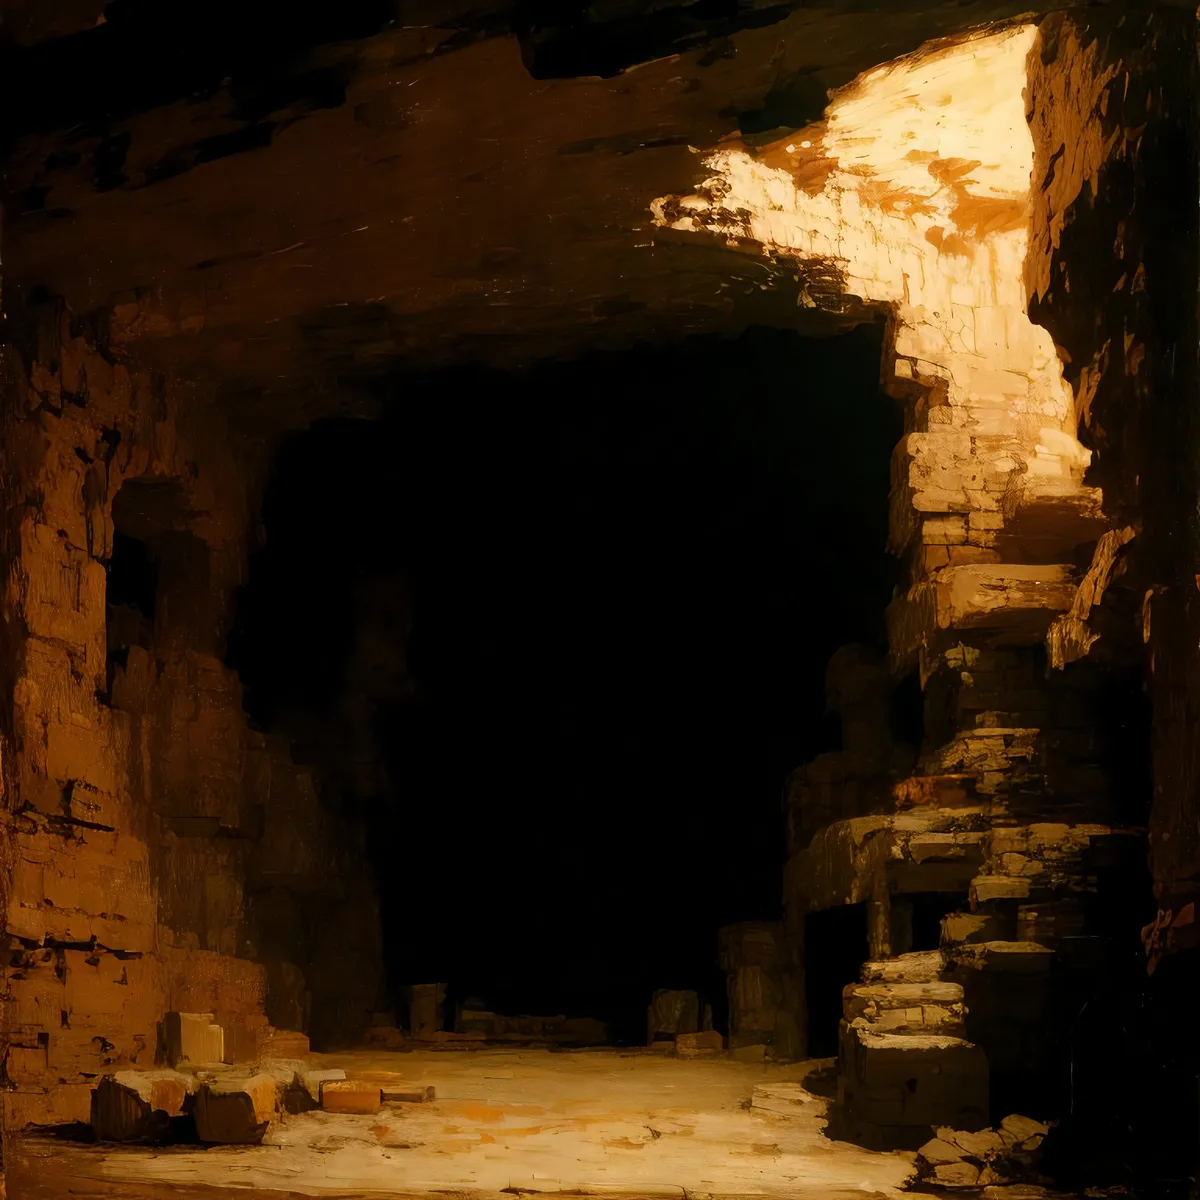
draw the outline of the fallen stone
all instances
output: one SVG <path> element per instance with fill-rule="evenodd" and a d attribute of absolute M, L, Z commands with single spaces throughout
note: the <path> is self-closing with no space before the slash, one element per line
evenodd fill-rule
<path fill-rule="evenodd" d="M 1021 1145 L 1034 1138 L 1039 1139 L 1035 1146 L 1040 1145 L 1040 1141 L 1049 1131 L 1049 1126 L 1019 1114 L 1011 1114 L 1003 1119 L 1000 1126 L 1000 1136 L 1007 1145 Z"/>
<path fill-rule="evenodd" d="M 932 1178 L 935 1182 L 944 1187 L 951 1188 L 972 1188 L 977 1186 L 980 1173 L 979 1168 L 965 1161 L 959 1161 L 940 1164 L 935 1167 Z"/>
<path fill-rule="evenodd" d="M 951 1142 L 958 1147 L 969 1157 L 981 1160 L 985 1160 L 1004 1149 L 1005 1143 L 1000 1134 L 991 1130 L 984 1130 L 977 1132 L 954 1131 L 940 1128 L 937 1133 L 942 1140 Z"/>
<path fill-rule="evenodd" d="M 692 1033 L 682 1033 L 677 1036 L 675 1042 L 677 1054 L 684 1058 L 708 1057 L 723 1053 L 724 1041 L 720 1032 L 710 1030 Z"/>
<path fill-rule="evenodd" d="M 922 1161 L 933 1167 L 944 1164 L 961 1161 L 963 1157 L 963 1151 L 957 1146 L 939 1136 L 922 1145 L 918 1151 L 918 1168 Z"/>
<path fill-rule="evenodd" d="M 382 1085 L 378 1082 L 373 1082 L 357 1079 L 323 1081 L 320 1086 L 320 1103 L 322 1110 L 333 1113 L 367 1115 L 378 1113 L 382 1105 Z"/>
<path fill-rule="evenodd" d="M 90 1122 L 95 1136 L 102 1141 L 153 1141 L 166 1133 L 171 1118 L 183 1115 L 185 1103 L 192 1089 L 192 1082 L 188 1076 L 172 1071 L 126 1071 L 103 1077 L 91 1093 Z"/>
<path fill-rule="evenodd" d="M 274 1078 L 264 1073 L 247 1078 L 215 1080 L 204 1084 L 196 1094 L 193 1112 L 198 1137 L 202 1142 L 222 1144 L 257 1144 L 261 1142 L 276 1111 L 277 1086 Z"/>

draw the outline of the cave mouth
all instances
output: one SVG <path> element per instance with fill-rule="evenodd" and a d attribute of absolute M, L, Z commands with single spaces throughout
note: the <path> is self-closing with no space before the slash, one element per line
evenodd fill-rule
<path fill-rule="evenodd" d="M 294 756 L 317 767 L 329 801 L 356 815 L 380 897 L 384 984 L 377 1007 L 402 1019 L 415 985 L 444 981 L 447 1018 L 482 1005 L 497 1013 L 599 1018 L 615 1042 L 644 1042 L 647 1003 L 656 989 L 695 989 L 723 1025 L 725 982 L 716 965 L 716 930 L 733 922 L 778 920 L 784 845 L 779 795 L 791 768 L 837 743 L 822 688 L 827 659 L 847 641 L 885 649 L 882 616 L 897 570 L 885 553 L 890 454 L 901 433 L 898 407 L 880 391 L 881 325 L 818 341 L 767 328 L 538 365 L 520 374 L 464 369 L 385 381 L 379 419 L 323 421 L 279 444 L 263 506 L 265 538 L 240 597 L 227 657 L 244 681 L 246 710 L 261 728 L 290 737 Z"/>

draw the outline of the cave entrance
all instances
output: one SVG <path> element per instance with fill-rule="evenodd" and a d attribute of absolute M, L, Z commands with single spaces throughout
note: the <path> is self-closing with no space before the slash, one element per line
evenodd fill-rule
<path fill-rule="evenodd" d="M 832 652 L 851 641 L 886 650 L 882 616 L 898 575 L 886 551 L 890 453 L 903 432 L 898 406 L 879 390 L 880 324 L 821 340 L 758 326 L 736 339 L 705 336 L 515 371 L 456 370 L 389 380 L 380 419 L 326 421 L 279 444 L 264 502 L 265 547 L 254 557 L 229 648 L 255 722 L 288 737 L 298 758 L 317 767 L 330 802 L 362 822 L 364 849 L 378 880 L 386 986 L 375 1021 L 406 1011 L 413 986 L 445 984 L 450 1006 L 517 1017 L 595 1018 L 617 1042 L 643 1042 L 651 994 L 677 988 L 719 1000 L 727 989 L 716 962 L 716 930 L 732 922 L 777 921 L 784 846 L 778 799 L 789 770 L 831 747 L 823 680 Z M 828 976 L 833 1004 L 863 958 L 857 946 Z"/>
<path fill-rule="evenodd" d="M 807 1021 L 808 1054 L 809 1058 L 828 1058 L 838 1055 L 839 1029 L 843 1009 L 842 994 L 845 986 L 858 981 L 862 966 L 869 956 L 868 941 L 867 904 L 863 902 L 835 907 L 808 914 L 805 919 L 804 948 L 804 972 Z"/>

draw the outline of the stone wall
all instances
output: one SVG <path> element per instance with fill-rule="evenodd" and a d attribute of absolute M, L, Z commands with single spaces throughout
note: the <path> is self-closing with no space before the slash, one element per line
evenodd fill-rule
<path fill-rule="evenodd" d="M 19 335 L 3 349 L 3 506 L 0 557 L 5 566 L 1 659 L 4 870 L 0 874 L 8 951 L 3 996 L 5 1130 L 87 1119 L 91 1081 L 118 1064 L 150 1065 L 158 1051 L 159 1023 L 167 1010 L 213 1012 L 226 1028 L 227 1057 L 256 1058 L 272 1028 L 305 1029 L 315 1006 L 324 1039 L 355 1038 L 374 1008 L 379 956 L 373 894 L 350 864 L 349 834 L 280 741 L 247 728 L 238 677 L 221 662 L 224 637 L 244 568 L 262 456 L 230 433 L 212 396 L 182 382 L 131 368 L 121 358 L 121 332 L 140 315 L 136 304 L 118 308 L 102 322 L 83 323 L 48 304 L 12 323 Z M 133 556 L 140 563 L 150 611 L 105 604 L 108 589 Z M 342 992 L 336 1005 L 328 1002 L 332 975 Z"/>
<path fill-rule="evenodd" d="M 1166 432 L 1187 433 L 1177 414 L 1194 366 L 1187 322 L 1148 303 L 1141 210 L 1169 162 L 1160 149 L 1185 122 L 1194 53 L 1189 23 L 1178 14 L 1140 12 L 1082 24 L 1063 17 L 936 45 L 875 69 L 832 97 L 823 121 L 756 151 L 730 144 L 705 159 L 713 174 L 690 195 L 655 202 L 659 224 L 755 244 L 795 261 L 813 306 L 851 313 L 855 299 L 879 306 L 889 319 L 883 383 L 906 407 L 906 433 L 892 464 L 891 549 L 907 564 L 907 584 L 887 613 L 893 674 L 917 670 L 925 691 L 925 746 L 912 773 L 848 746 L 798 772 L 789 795 L 789 861 L 783 890 L 795 966 L 802 968 L 805 914 L 864 902 L 869 920 L 863 983 L 874 989 L 865 1009 L 848 990 L 842 1035 L 841 1084 L 849 1129 L 888 1145 L 925 1136 L 931 1119 L 985 1122 L 987 1102 L 1059 1108 L 1067 1019 L 1104 975 L 1139 903 L 1147 805 L 1131 794 L 1130 746 L 1137 753 L 1143 633 L 1152 643 L 1161 587 L 1187 568 L 1163 562 L 1169 517 L 1195 511 L 1193 467 Z M 1151 856 L 1162 892 L 1165 861 L 1182 862 L 1192 844 L 1195 809 L 1190 717 L 1195 689 L 1177 654 L 1155 708 L 1157 797 L 1152 825 L 1169 825 Z M 936 948 L 911 955 L 913 914 L 945 897 Z M 1159 308 L 1180 290 L 1194 296 L 1194 248 L 1186 237 L 1176 249 L 1188 268 L 1159 284 Z M 921 995 L 940 986 L 967 1017 L 950 1035 Z M 1171 768 L 1176 818 L 1166 821 L 1161 789 Z M 958 1071 L 962 1087 L 952 1096 L 938 1082 Z M 1150 504 L 1149 493 L 1166 489 L 1173 503 Z M 1174 227 L 1191 230 L 1195 217 L 1179 211 Z M 1124 744 L 1112 726 L 1114 708 L 1122 715 Z M 1139 402 L 1157 379 L 1158 402 Z"/>

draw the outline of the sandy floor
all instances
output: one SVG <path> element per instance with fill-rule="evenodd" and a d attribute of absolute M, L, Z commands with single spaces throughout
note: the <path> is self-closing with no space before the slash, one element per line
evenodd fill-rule
<path fill-rule="evenodd" d="M 837 1197 L 894 1196 L 911 1171 L 912 1155 L 873 1153 L 823 1137 L 825 1101 L 796 1086 L 814 1065 L 770 1067 L 723 1060 L 682 1061 L 613 1051 L 561 1054 L 528 1049 L 464 1053 L 356 1054 L 327 1056 L 320 1065 L 388 1069 L 436 1087 L 435 1103 L 392 1108 L 375 1117 L 310 1113 L 273 1125 L 262 1147 L 118 1149 L 28 1138 L 10 1158 L 9 1197 L 206 1197 L 236 1187 L 240 1198 L 258 1194 L 315 1196 L 490 1195 L 527 1191 L 687 1197 L 767 1195 L 832 1200 Z"/>

